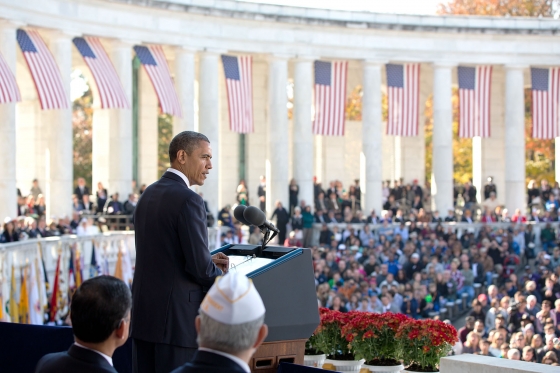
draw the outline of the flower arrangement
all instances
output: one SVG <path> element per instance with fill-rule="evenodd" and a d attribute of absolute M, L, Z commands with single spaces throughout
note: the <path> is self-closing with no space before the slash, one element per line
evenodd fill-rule
<path fill-rule="evenodd" d="M 458 339 L 457 332 L 453 326 L 442 322 L 438 320 L 419 320 L 409 319 L 400 325 L 395 337 L 402 341 L 400 354 L 408 371 L 431 372 L 435 372 L 439 370 L 439 362 L 441 358 L 447 356 Z"/>
<path fill-rule="evenodd" d="M 343 313 L 337 311 L 333 311 L 326 308 L 319 309 L 321 321 L 320 324 L 315 333 L 314 342 L 314 348 L 318 351 L 325 353 L 329 358 L 339 360 L 354 360 L 354 356 L 345 337 L 342 333 L 342 329 L 357 312 Z"/>
<path fill-rule="evenodd" d="M 357 359 L 364 359 L 367 365 L 384 366 L 393 366 L 400 365 L 402 346 L 401 338 L 397 338 L 397 333 L 400 325 L 409 320 L 404 314 L 388 313 L 379 314 L 363 312 L 359 312 L 351 318 L 347 324 L 343 326 L 342 331 Z"/>

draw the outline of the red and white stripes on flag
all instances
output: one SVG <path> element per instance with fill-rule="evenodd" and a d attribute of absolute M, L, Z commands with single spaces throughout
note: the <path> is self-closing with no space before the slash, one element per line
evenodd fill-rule
<path fill-rule="evenodd" d="M 21 101 L 21 97 L 19 89 L 17 85 L 16 80 L 14 74 L 10 69 L 8 65 L 0 53 L 0 104 L 9 103 L 13 103 Z"/>
<path fill-rule="evenodd" d="M 26 31 L 19 29 L 17 31 L 17 40 L 32 76 L 38 95 L 42 110 L 51 109 L 65 109 L 69 108 L 69 92 L 65 92 L 62 76 L 53 56 L 37 31 L 31 30 Z"/>
<path fill-rule="evenodd" d="M 230 131 L 244 134 L 253 132 L 253 120 L 252 67 L 252 56 L 233 56 L 221 55 L 222 59 L 226 82 L 230 124 Z"/>
<path fill-rule="evenodd" d="M 419 95 L 420 63 L 412 64 L 386 64 L 387 82 L 388 108 L 387 135 L 400 136 L 418 136 L 419 114 Z"/>
<path fill-rule="evenodd" d="M 77 37 L 72 40 L 91 71 L 97 86 L 101 103 L 101 108 L 130 108 L 130 105 L 119 77 L 103 46 L 98 38 L 94 37 L 84 37 L 86 38 Z"/>
<path fill-rule="evenodd" d="M 552 139 L 559 136 L 559 111 L 560 89 L 560 68 L 557 67 L 553 68 L 531 68 L 532 90 L 532 137 L 540 139 Z"/>
<path fill-rule="evenodd" d="M 473 67 L 459 66 L 457 72 L 458 72 L 459 94 L 459 137 L 464 138 L 472 138 L 476 136 L 485 138 L 490 136 L 490 124 L 491 90 L 492 66 L 481 66 Z"/>
<path fill-rule="evenodd" d="M 315 118 L 313 124 L 313 134 L 320 135 L 343 136 L 345 127 L 346 88 L 347 82 L 347 75 L 348 61 L 342 61 L 329 62 L 319 61 L 315 61 L 314 65 L 315 69 Z"/>
<path fill-rule="evenodd" d="M 182 117 L 181 109 L 179 101 L 173 82 L 164 52 L 162 47 L 158 45 L 148 46 L 134 46 L 134 49 L 141 63 L 144 67 L 150 79 L 158 97 L 162 113 L 173 115 L 178 117 Z"/>

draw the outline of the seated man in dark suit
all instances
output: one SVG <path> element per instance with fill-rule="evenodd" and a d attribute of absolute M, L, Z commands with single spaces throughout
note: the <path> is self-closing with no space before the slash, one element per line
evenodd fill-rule
<path fill-rule="evenodd" d="M 112 357 L 114 351 L 125 343 L 129 336 L 130 314 L 132 302 L 130 288 L 122 281 L 112 276 L 99 276 L 86 281 L 77 289 L 72 298 L 70 315 L 75 342 L 67 352 L 54 353 L 46 355 L 38 362 L 35 373 L 72 373 L 76 372 L 87 373 L 117 373 L 113 366 Z"/>
<path fill-rule="evenodd" d="M 251 280 L 241 273 L 229 272 L 224 276 L 218 278 L 205 297 L 200 307 L 199 314 L 194 321 L 198 336 L 197 340 L 199 347 L 192 361 L 176 369 L 171 373 L 245 373 L 250 372 L 249 363 L 256 350 L 268 335 L 268 326 L 264 324 L 265 308 L 261 298 Z"/>

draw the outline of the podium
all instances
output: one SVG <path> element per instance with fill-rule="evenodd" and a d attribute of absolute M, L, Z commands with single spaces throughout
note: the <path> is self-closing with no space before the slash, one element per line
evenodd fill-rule
<path fill-rule="evenodd" d="M 249 364 L 253 373 L 276 373 L 281 362 L 303 364 L 303 357 L 305 349 L 305 343 L 320 322 L 311 252 L 309 249 L 268 246 L 263 250 L 258 245 L 226 245 L 212 252 L 212 255 L 221 252 L 230 257 L 230 271 L 240 272 L 251 278 L 262 299 L 266 309 L 265 322 L 268 326 L 269 333 L 265 341 L 256 352 Z"/>

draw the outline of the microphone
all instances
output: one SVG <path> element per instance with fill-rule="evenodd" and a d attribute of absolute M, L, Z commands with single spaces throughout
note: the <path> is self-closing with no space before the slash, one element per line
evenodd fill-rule
<path fill-rule="evenodd" d="M 267 229 L 279 233 L 279 230 L 271 223 L 267 221 L 264 213 L 259 209 L 253 206 L 248 206 L 243 213 L 245 220 L 251 224 L 257 226 L 262 230 L 266 228 Z"/>
<path fill-rule="evenodd" d="M 234 210 L 233 214 L 236 220 L 237 220 L 240 222 L 245 225 L 251 225 L 244 217 L 244 211 L 246 210 L 246 206 L 244 205 L 238 205 Z"/>

